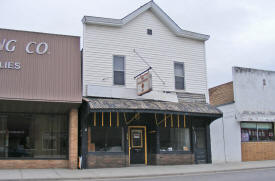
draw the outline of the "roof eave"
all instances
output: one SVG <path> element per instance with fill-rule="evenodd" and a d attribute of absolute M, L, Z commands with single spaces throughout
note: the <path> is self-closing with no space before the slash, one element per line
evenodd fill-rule
<path fill-rule="evenodd" d="M 187 38 L 193 39 L 195 40 L 206 41 L 211 37 L 208 35 L 202 34 L 191 32 L 186 33 L 188 32 L 176 32 L 176 34 L 175 32 L 176 36 Z"/>
<path fill-rule="evenodd" d="M 93 25 L 100 25 L 117 27 L 121 27 L 126 24 L 130 21 L 132 20 L 142 13 L 148 10 L 149 9 L 151 9 L 154 14 L 177 36 L 201 41 L 206 41 L 208 40 L 210 36 L 208 35 L 193 32 L 184 30 L 179 27 L 159 6 L 155 3 L 152 1 L 150 1 L 128 15 L 121 19 L 102 18 L 90 16 L 84 16 L 82 20 L 83 25 L 84 24 Z"/>

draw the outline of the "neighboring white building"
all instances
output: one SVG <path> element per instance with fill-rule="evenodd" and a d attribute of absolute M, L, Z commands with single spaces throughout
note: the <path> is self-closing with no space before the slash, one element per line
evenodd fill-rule
<path fill-rule="evenodd" d="M 221 116 L 221 112 L 215 108 L 207 104 L 206 97 L 208 97 L 205 52 L 205 42 L 210 36 L 183 30 L 152 1 L 150 1 L 125 17 L 121 19 L 102 18 L 90 16 L 84 16 L 82 20 L 83 24 L 83 88 L 84 102 L 81 109 L 81 153 L 84 168 L 113 167 L 129 166 L 131 164 L 149 164 L 153 165 L 207 163 L 211 162 L 209 123 Z M 137 85 L 135 77 L 140 74 L 139 79 L 151 80 L 147 73 L 152 74 L 152 87 L 148 86 L 153 90 L 141 95 L 136 94 L 138 89 L 146 91 L 146 82 Z"/>
<path fill-rule="evenodd" d="M 211 104 L 217 106 L 223 113 L 223 117 L 217 120 L 210 125 L 211 131 L 212 161 L 215 162 L 232 162 L 241 161 L 264 160 L 268 160 L 275 159 L 274 125 L 275 119 L 275 71 L 269 71 L 237 67 L 233 67 L 233 81 L 213 88 L 209 89 L 210 101 Z"/>

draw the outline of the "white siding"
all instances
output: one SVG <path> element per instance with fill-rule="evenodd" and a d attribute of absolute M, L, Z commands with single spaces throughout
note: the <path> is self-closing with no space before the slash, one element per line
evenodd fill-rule
<path fill-rule="evenodd" d="M 140 58 L 133 52 L 133 48 L 150 64 L 165 82 L 164 86 L 153 72 L 153 90 L 165 90 L 174 91 L 174 61 L 180 62 L 184 62 L 185 66 L 185 80 L 186 92 L 199 93 L 205 94 L 207 91 L 206 66 L 205 61 L 205 51 L 204 42 L 178 37 L 173 34 L 151 11 L 146 11 L 130 22 L 122 27 L 113 27 L 93 25 L 84 25 L 83 66 L 83 85 L 84 95 L 86 95 L 85 88 L 87 84 L 106 86 L 113 86 L 113 74 L 112 70 L 113 62 L 113 55 L 124 55 L 126 68 L 126 88 L 136 88 L 136 83 L 133 77 L 147 68 Z M 152 29 L 153 35 L 147 35 L 147 28 Z"/>
<path fill-rule="evenodd" d="M 241 160 L 241 143 L 240 124 L 239 122 L 235 120 L 235 103 L 227 105 L 217 107 L 223 112 L 223 118 L 218 119 L 211 123 L 210 128 L 211 143 L 212 161 L 213 163 L 232 162 L 240 162 Z"/>
<path fill-rule="evenodd" d="M 244 121 L 275 122 L 275 72 L 273 71 L 266 71 L 262 70 L 252 69 L 237 67 L 233 67 L 233 76 L 234 98 L 235 102 L 236 100 L 237 118 L 238 121 Z"/>

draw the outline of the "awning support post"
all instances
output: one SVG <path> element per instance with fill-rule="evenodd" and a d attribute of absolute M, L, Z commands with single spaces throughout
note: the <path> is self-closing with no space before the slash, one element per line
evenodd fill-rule
<path fill-rule="evenodd" d="M 104 125 L 104 112 L 102 112 L 102 128 Z"/>
<path fill-rule="evenodd" d="M 178 125 L 178 129 L 180 127 L 179 122 L 180 124 L 179 119 L 179 114 L 177 115 Z"/>
<path fill-rule="evenodd" d="M 171 128 L 173 128 L 173 115 L 171 113 Z"/>
<path fill-rule="evenodd" d="M 117 127 L 119 127 L 119 113 L 117 111 Z"/>
<path fill-rule="evenodd" d="M 94 128 L 96 125 L 96 112 L 94 112 Z"/>
<path fill-rule="evenodd" d="M 111 113 L 110 111 L 110 128 L 112 126 L 112 122 Z"/>

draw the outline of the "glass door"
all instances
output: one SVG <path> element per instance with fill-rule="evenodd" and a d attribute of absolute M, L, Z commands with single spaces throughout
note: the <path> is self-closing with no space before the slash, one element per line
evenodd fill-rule
<path fill-rule="evenodd" d="M 146 130 L 145 126 L 130 126 L 128 130 L 129 138 L 129 156 L 130 164 L 147 164 L 147 149 Z"/>
<path fill-rule="evenodd" d="M 206 139 L 206 128 L 204 127 L 193 127 L 193 132 L 194 144 L 195 162 L 198 164 L 203 163 L 207 163 L 207 156 Z"/>

